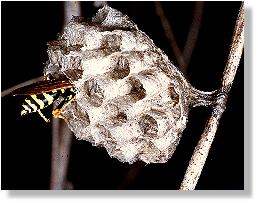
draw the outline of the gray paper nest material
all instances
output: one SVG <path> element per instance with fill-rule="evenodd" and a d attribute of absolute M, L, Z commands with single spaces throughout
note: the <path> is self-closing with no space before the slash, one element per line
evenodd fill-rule
<path fill-rule="evenodd" d="M 168 58 L 153 42 L 147 35 L 138 29 L 134 22 L 117 10 L 106 6 L 99 10 L 92 22 L 84 23 L 77 17 L 72 19 L 65 29 L 63 34 L 58 40 L 49 43 L 48 53 L 49 61 L 45 68 L 45 75 L 57 78 L 61 75 L 68 77 L 74 84 L 77 90 L 76 100 L 66 107 L 62 113 L 71 129 L 77 138 L 89 141 L 95 146 L 101 146 L 105 147 L 110 156 L 124 162 L 132 163 L 139 160 L 149 163 L 162 163 L 167 162 L 174 152 L 187 122 L 189 100 L 188 95 L 189 85 L 175 66 L 170 62 Z"/>

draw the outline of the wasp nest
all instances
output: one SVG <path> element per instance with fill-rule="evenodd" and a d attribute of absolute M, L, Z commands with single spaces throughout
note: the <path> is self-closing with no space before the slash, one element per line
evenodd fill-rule
<path fill-rule="evenodd" d="M 45 75 L 57 78 L 64 75 L 70 79 L 77 89 L 76 100 L 66 107 L 62 113 L 70 128 L 78 138 L 89 141 L 95 146 L 101 146 L 105 147 L 110 156 L 118 159 L 123 162 L 133 163 L 134 161 L 141 160 L 147 163 L 164 163 L 171 157 L 180 139 L 181 134 L 186 125 L 188 113 L 189 99 L 188 95 L 189 85 L 177 68 L 170 62 L 168 58 L 153 42 L 147 35 L 138 29 L 137 25 L 119 11 L 106 6 L 99 10 L 91 22 L 82 22 L 81 18 L 75 16 L 66 27 L 60 39 L 50 42 L 48 50 L 49 60 L 45 68 Z"/>

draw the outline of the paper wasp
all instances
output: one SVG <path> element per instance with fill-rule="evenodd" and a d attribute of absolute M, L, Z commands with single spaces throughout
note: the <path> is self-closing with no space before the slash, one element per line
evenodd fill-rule
<path fill-rule="evenodd" d="M 40 81 L 24 87 L 19 88 L 10 93 L 14 96 L 26 96 L 26 97 L 22 106 L 21 114 L 22 116 L 30 113 L 37 112 L 46 122 L 50 122 L 50 119 L 46 118 L 41 111 L 43 109 L 50 105 L 55 104 L 56 106 L 54 110 L 52 111 L 52 115 L 56 118 L 63 118 L 61 114 L 62 109 L 75 99 L 75 94 L 76 96 L 74 85 L 67 79 L 57 79 L 53 80 L 46 80 Z"/>

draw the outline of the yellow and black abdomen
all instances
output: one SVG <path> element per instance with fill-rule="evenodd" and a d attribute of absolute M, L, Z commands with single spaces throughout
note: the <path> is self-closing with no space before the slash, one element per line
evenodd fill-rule
<path fill-rule="evenodd" d="M 34 94 L 25 99 L 25 101 L 22 105 L 21 115 L 26 115 L 24 114 L 32 113 L 45 108 L 46 107 L 50 105 L 60 96 L 62 92 L 61 89 L 60 90 L 53 90 L 49 92 L 45 92 L 40 94 Z M 65 90 L 62 89 L 64 92 Z"/>
<path fill-rule="evenodd" d="M 51 91 L 38 94 L 33 94 L 26 98 L 24 103 L 22 105 L 21 115 L 26 115 L 24 114 L 32 113 L 45 108 L 46 107 L 52 104 L 60 97 L 62 97 L 63 100 L 62 101 L 57 107 L 57 109 L 60 109 L 67 103 L 75 97 L 75 92 L 73 87 L 69 88 L 57 89 L 55 89 Z"/>

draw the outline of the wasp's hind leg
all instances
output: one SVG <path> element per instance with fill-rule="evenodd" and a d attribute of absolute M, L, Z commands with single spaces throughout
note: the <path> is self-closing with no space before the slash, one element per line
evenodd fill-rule
<path fill-rule="evenodd" d="M 44 122 L 50 122 L 50 119 L 47 119 L 40 110 L 37 110 L 37 111 L 41 117 L 46 121 Z"/>

